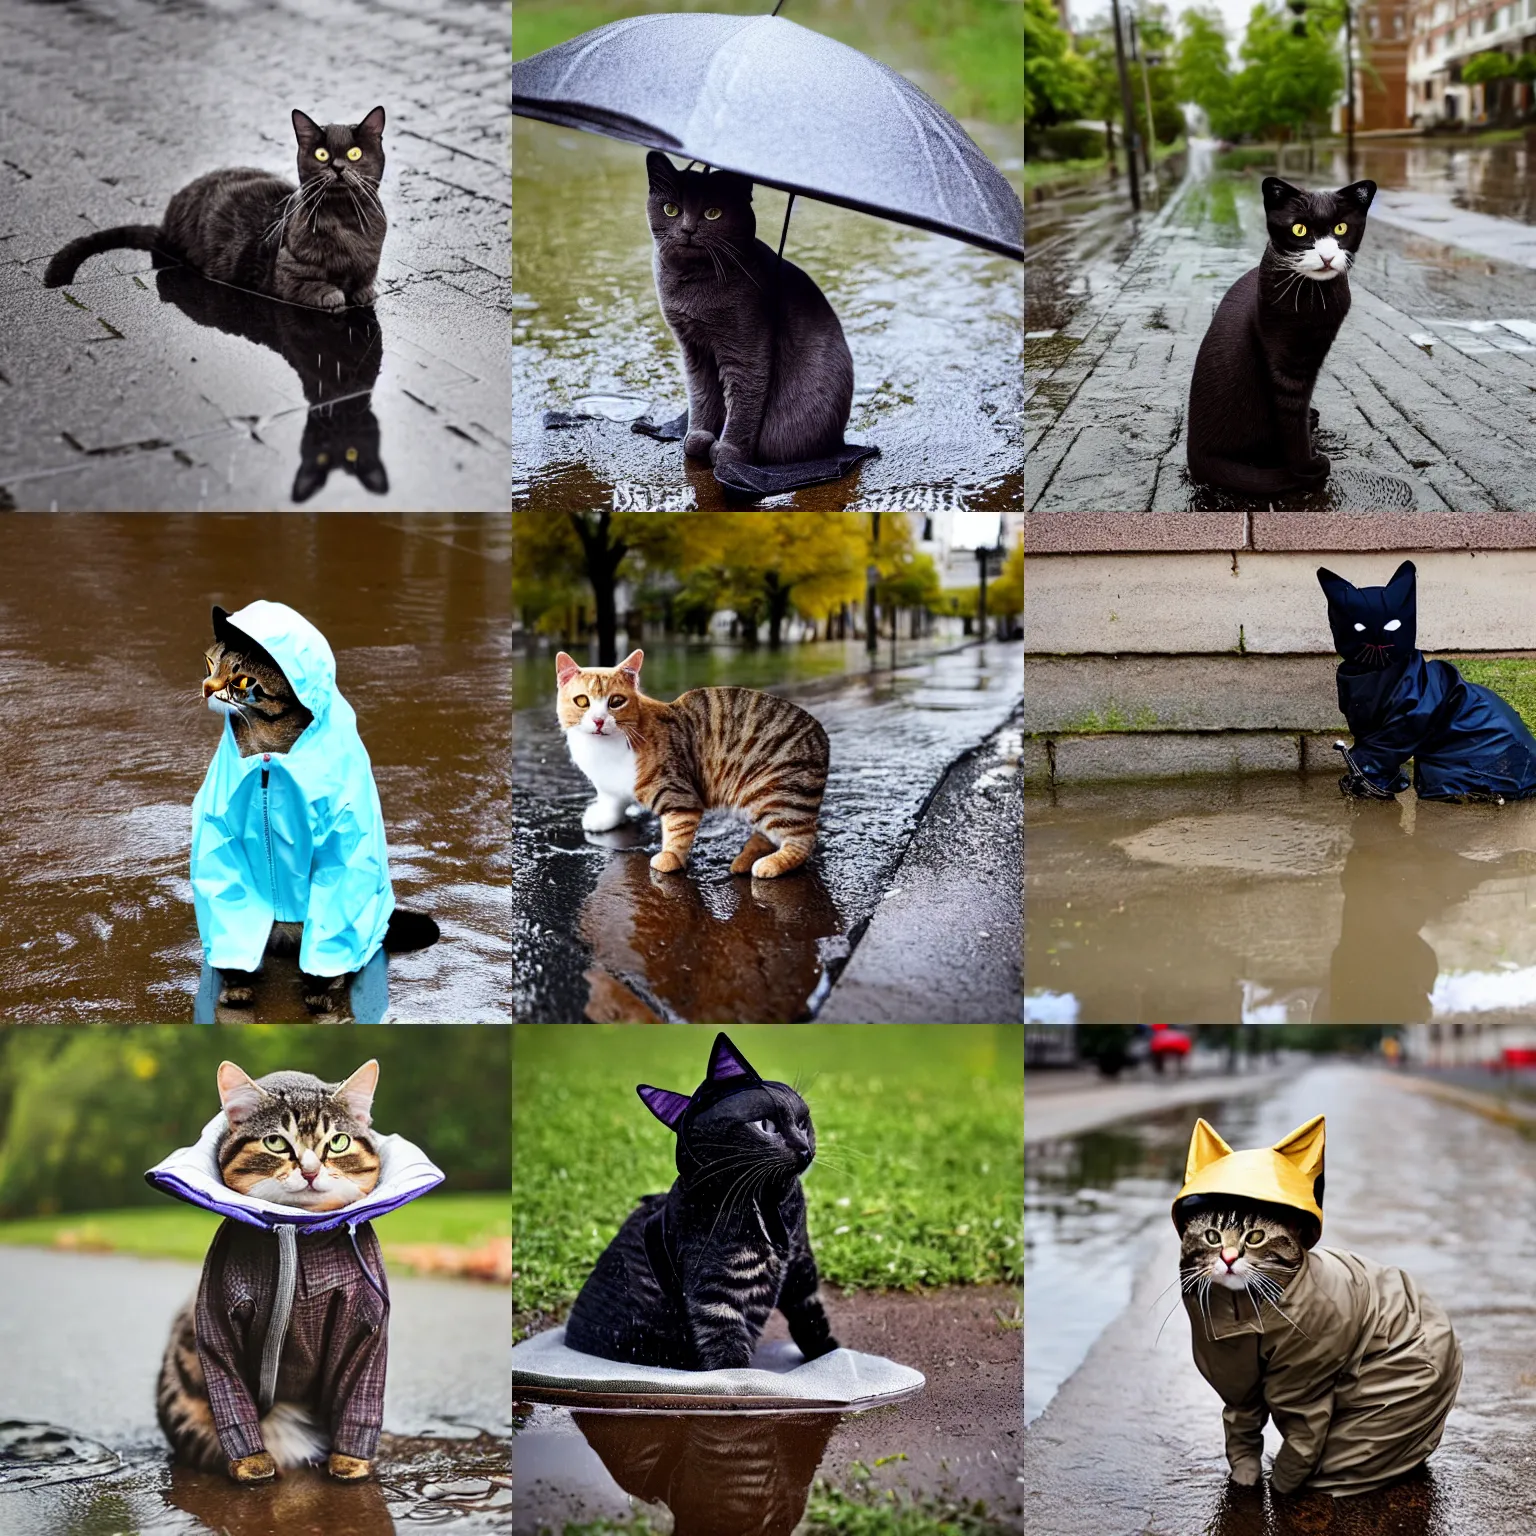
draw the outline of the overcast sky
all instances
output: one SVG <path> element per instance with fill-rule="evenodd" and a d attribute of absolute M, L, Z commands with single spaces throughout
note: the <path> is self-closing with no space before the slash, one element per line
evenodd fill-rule
<path fill-rule="evenodd" d="M 1241 39 L 1255 0 L 1163 0 L 1175 21 L 1185 9 L 1212 6 L 1221 13 L 1226 23 L 1229 37 L 1235 42 Z M 1074 27 L 1091 23 L 1096 18 L 1109 15 L 1109 0 L 1071 0 L 1070 9 Z M 1123 6 L 1134 9 L 1135 0 L 1120 0 Z"/>

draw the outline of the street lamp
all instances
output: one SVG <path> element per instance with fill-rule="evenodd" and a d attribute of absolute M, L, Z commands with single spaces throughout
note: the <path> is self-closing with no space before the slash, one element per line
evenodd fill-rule
<path fill-rule="evenodd" d="M 979 640 L 986 640 L 986 589 L 989 576 L 997 573 L 991 569 L 995 562 L 999 572 L 1005 551 L 1002 542 L 1002 515 L 998 513 L 966 513 L 956 513 L 952 547 L 956 549 L 973 549 L 977 560 L 978 580 L 977 630 Z"/>
<path fill-rule="evenodd" d="M 1125 51 L 1125 45 L 1119 0 L 1111 0 L 1112 19 L 1115 36 L 1116 60 L 1125 130 L 1129 187 L 1133 211 L 1139 213 L 1141 206 L 1139 175 L 1137 163 L 1137 139 Z"/>

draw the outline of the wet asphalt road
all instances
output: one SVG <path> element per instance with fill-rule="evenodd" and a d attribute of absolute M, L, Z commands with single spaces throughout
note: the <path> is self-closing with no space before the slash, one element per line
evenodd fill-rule
<path fill-rule="evenodd" d="M 190 804 L 218 741 L 218 723 L 199 698 L 213 602 L 233 611 L 258 595 L 286 601 L 318 626 L 337 655 L 339 688 L 356 710 L 383 807 L 398 903 L 434 914 L 444 935 L 432 948 L 390 958 L 390 1018 L 405 1022 L 492 1022 L 508 1018 L 506 717 L 509 707 L 509 533 L 505 516 L 118 515 L 0 518 L 0 736 L 6 741 L 0 843 L 0 901 L 8 937 L 0 952 L 0 1013 L 7 1021 L 188 1022 L 202 962 L 189 886 Z"/>
<path fill-rule="evenodd" d="M 377 1480 L 351 1487 L 336 1485 L 314 1470 L 287 1474 L 270 1488 L 236 1489 L 221 1477 L 172 1469 L 154 1417 L 154 1383 L 172 1316 L 198 1285 L 197 1265 L 0 1246 L 0 1360 L 0 1419 L 65 1426 L 95 1444 L 101 1467 L 120 1456 L 121 1469 L 87 1479 L 0 1492 L 0 1527 L 10 1536 L 131 1530 L 155 1536 L 222 1530 L 228 1536 L 267 1536 L 280 1529 L 338 1536 L 387 1536 L 401 1523 L 448 1523 L 465 1534 L 505 1530 L 511 1500 L 506 1436 L 510 1433 L 510 1384 L 503 1351 L 509 1314 L 507 1292 L 498 1287 L 393 1276 L 385 1424 Z"/>
<path fill-rule="evenodd" d="M 1209 141 L 1196 141 L 1186 181 L 1160 212 L 1144 220 L 1125 257 L 1090 233 L 1045 246 L 1031 259 L 1026 351 L 1026 499 L 1036 511 L 1178 512 L 1245 505 L 1188 481 L 1185 465 L 1185 413 L 1195 357 L 1216 306 L 1232 282 L 1257 263 L 1265 240 L 1256 171 L 1233 177 L 1213 170 Z M 1525 268 L 1372 222 L 1351 282 L 1352 307 L 1317 384 L 1320 442 L 1334 467 L 1324 491 L 1277 500 L 1283 510 L 1536 511 L 1536 452 L 1530 433 L 1530 391 L 1536 380 L 1536 304 Z"/>
<path fill-rule="evenodd" d="M 684 876 L 661 876 L 647 862 L 660 843 L 658 824 L 649 814 L 615 834 L 587 835 L 578 821 L 591 789 L 569 758 L 550 701 L 513 715 L 513 977 L 515 1018 L 543 1022 L 650 1020 L 709 1022 L 792 1020 L 805 1017 L 823 1003 L 830 974 L 850 952 L 852 938 L 882 901 L 926 799 L 952 761 L 998 728 L 1016 708 L 1023 687 L 1018 646 L 989 641 L 898 669 L 774 691 L 793 697 L 822 721 L 831 741 L 831 769 L 817 852 L 804 871 L 772 882 L 730 876 L 728 866 L 744 839 L 729 818 L 707 818 Z"/>
<path fill-rule="evenodd" d="M 1025 916 L 1027 1008 L 1038 1018 L 1071 1016 L 1080 1022 L 1371 1023 L 1528 1019 L 1536 1002 L 1536 940 L 1529 917 L 1536 891 L 1536 805 L 1446 806 L 1403 796 L 1401 804 L 1348 802 L 1330 776 L 1270 775 L 1133 784 L 1064 786 L 1048 797 L 1029 797 Z"/>
<path fill-rule="evenodd" d="M 500 508 L 506 505 L 509 395 L 506 376 L 507 26 L 504 6 L 488 0 L 336 0 L 319 16 L 281 0 L 238 6 L 166 5 L 140 0 L 73 5 L 7 0 L 0 7 L 6 237 L 0 248 L 0 300 L 7 318 L 0 350 L 0 503 L 31 508 L 271 509 L 302 500 L 319 507 Z M 159 220 L 169 196 L 199 173 L 249 164 L 293 178 L 292 107 L 302 106 L 320 121 L 358 121 L 376 102 L 386 105 L 384 203 L 389 222 L 375 308 L 336 320 L 164 272 L 156 278 L 148 253 L 120 252 L 91 259 L 67 290 L 43 289 L 42 271 L 54 249 L 93 228 Z"/>
<path fill-rule="evenodd" d="M 633 510 L 719 509 L 728 505 L 707 467 L 685 462 L 679 445 L 631 433 L 628 423 L 648 411 L 656 422 L 673 417 L 687 405 L 679 353 L 658 309 L 652 272 L 643 151 L 635 146 L 520 118 L 514 120 L 513 338 L 513 504 L 553 511 L 624 505 Z M 855 362 L 855 396 L 847 439 L 882 451 L 843 479 L 762 504 L 817 509 L 923 509 L 956 494 L 974 511 L 1017 507 L 1022 484 L 1019 432 L 1018 330 L 1023 295 L 1020 264 L 945 238 L 802 198 L 795 203 L 785 254 L 817 280 L 840 318 Z M 547 409 L 571 410 L 595 395 L 621 418 L 546 431 L 540 420 Z M 772 188 L 756 189 L 758 238 L 777 244 L 786 198 Z M 986 150 L 1005 169 L 1019 162 L 1016 136 L 977 130 Z"/>
<path fill-rule="evenodd" d="M 1304 1494 L 1282 1504 L 1227 1488 L 1220 1401 L 1194 1369 L 1182 1306 L 1155 1340 L 1174 1293 L 1158 1296 L 1177 1274 L 1177 1241 L 1168 1214 L 1199 1105 L 1029 1148 L 1026 1157 L 1026 1379 L 1043 1380 L 1024 1439 L 1026 1529 L 1040 1536 L 1185 1536 L 1281 1536 L 1310 1531 L 1345 1536 L 1512 1536 L 1531 1529 L 1536 1438 L 1536 1380 L 1530 1373 L 1529 1335 L 1536 1316 L 1528 1279 L 1536 1251 L 1536 1144 L 1476 1114 L 1403 1090 L 1364 1067 L 1319 1066 L 1254 1099 L 1211 1108 L 1211 1121 L 1237 1145 L 1267 1144 L 1315 1113 L 1328 1116 L 1329 1160 L 1323 1243 L 1403 1267 L 1448 1311 L 1466 1357 L 1462 1389 L 1426 1478 L 1352 1500 Z"/>

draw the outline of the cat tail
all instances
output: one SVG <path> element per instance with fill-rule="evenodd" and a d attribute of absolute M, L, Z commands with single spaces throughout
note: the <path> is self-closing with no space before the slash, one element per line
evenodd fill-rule
<path fill-rule="evenodd" d="M 79 267 L 90 257 L 115 249 L 162 250 L 160 227 L 151 225 L 125 225 L 103 229 L 69 242 L 50 259 L 44 274 L 44 285 L 50 288 L 60 287 L 72 282 Z"/>
<path fill-rule="evenodd" d="M 439 924 L 429 915 L 396 907 L 391 914 L 383 943 L 386 953 L 400 953 L 423 949 L 437 942 L 440 936 Z"/>
<path fill-rule="evenodd" d="M 328 1439 L 311 1413 L 303 1405 L 279 1401 L 260 1422 L 262 1441 L 278 1468 L 287 1469 L 324 1460 L 329 1449 Z"/>

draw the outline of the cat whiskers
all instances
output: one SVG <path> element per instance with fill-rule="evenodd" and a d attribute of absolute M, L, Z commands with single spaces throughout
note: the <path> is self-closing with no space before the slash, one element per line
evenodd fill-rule
<path fill-rule="evenodd" d="M 733 262 L 756 288 L 761 292 L 761 287 L 733 249 L 727 245 L 721 247 L 722 253 Z"/>

